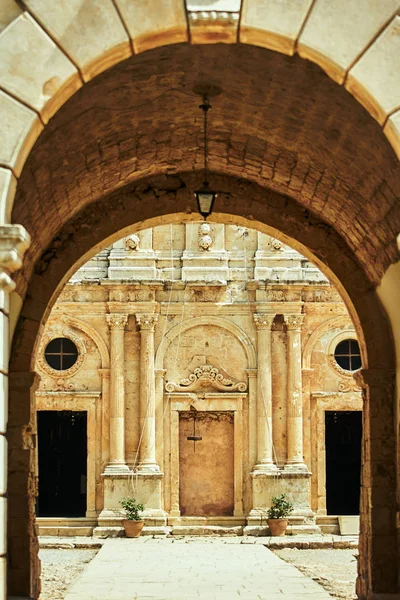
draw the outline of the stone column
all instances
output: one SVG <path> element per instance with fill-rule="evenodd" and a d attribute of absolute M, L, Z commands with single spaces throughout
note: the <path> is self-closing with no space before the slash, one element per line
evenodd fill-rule
<path fill-rule="evenodd" d="M 125 383 L 124 360 L 124 331 L 129 316 L 125 314 L 109 314 L 105 316 L 110 329 L 110 362 L 111 366 L 110 373 L 110 448 L 109 461 L 104 474 L 116 474 L 130 472 L 125 460 Z"/>
<path fill-rule="evenodd" d="M 140 329 L 141 338 L 140 353 L 140 433 L 139 462 L 138 471 L 141 473 L 156 473 L 160 471 L 155 455 L 155 413 L 156 409 L 155 402 L 155 379 L 154 356 L 154 332 L 155 326 L 158 320 L 158 315 L 150 314 L 137 314 L 136 319 Z"/>
<path fill-rule="evenodd" d="M 304 315 L 298 314 L 293 315 L 284 315 L 284 319 L 287 327 L 287 442 L 287 458 L 285 470 L 300 471 L 308 471 L 307 467 L 304 462 L 303 453 L 303 428 L 302 405 L 302 379 L 301 356 L 301 327 L 304 319 Z"/>
<path fill-rule="evenodd" d="M 269 471 L 277 469 L 273 459 L 272 413 L 272 372 L 271 349 L 271 328 L 275 315 L 271 314 L 254 314 L 254 320 L 257 331 L 257 411 L 257 462 L 254 468 L 257 471 Z"/>

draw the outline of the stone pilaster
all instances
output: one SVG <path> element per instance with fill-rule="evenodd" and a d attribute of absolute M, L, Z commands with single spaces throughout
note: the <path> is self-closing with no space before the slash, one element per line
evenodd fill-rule
<path fill-rule="evenodd" d="M 257 369 L 247 369 L 246 371 L 248 378 L 248 416 L 249 446 L 248 450 L 249 462 L 249 467 L 252 469 L 257 460 Z"/>
<path fill-rule="evenodd" d="M 254 320 L 257 331 L 257 401 L 256 405 L 257 421 L 257 460 L 254 471 L 269 471 L 277 469 L 273 459 L 272 409 L 272 372 L 271 349 L 271 328 L 275 315 L 271 314 L 254 314 Z"/>
<path fill-rule="evenodd" d="M 287 458 L 285 470 L 302 471 L 308 471 L 307 467 L 304 462 L 303 453 L 303 427 L 302 404 L 302 385 L 301 350 L 301 329 L 304 318 L 304 315 L 298 314 L 284 316 L 287 330 L 287 410 Z"/>
<path fill-rule="evenodd" d="M 166 371 L 165 369 L 157 369 L 155 372 L 155 422 L 156 432 L 155 431 L 156 438 L 156 462 L 163 470 L 164 466 L 164 425 L 167 421 L 164 417 L 164 379 Z"/>
<path fill-rule="evenodd" d="M 0 457 L 0 567 L 3 578 L 0 574 L 0 597 L 4 599 L 8 595 L 38 597 L 40 590 L 40 563 L 38 559 L 38 544 L 35 528 L 35 500 L 36 492 L 34 430 L 31 407 L 31 389 L 35 380 L 34 373 L 18 373 L 15 377 L 9 373 L 10 340 L 9 313 L 10 295 L 16 287 L 11 274 L 21 268 L 24 254 L 30 243 L 30 236 L 21 225 L 0 225 Z M 6 554 L 8 558 L 8 591 L 6 587 Z M 8 511 L 7 523 L 7 501 L 10 507 L 18 506 L 18 518 L 14 508 Z M 29 536 L 29 542 L 21 537 L 22 531 Z M 13 476 L 8 482 L 8 472 L 12 472 Z M 12 402 L 8 401 L 12 394 Z M 6 430 L 8 439 L 7 447 Z"/>
<path fill-rule="evenodd" d="M 102 400 L 101 404 L 102 416 L 102 423 L 101 449 L 103 469 L 107 465 L 110 457 L 110 368 L 100 368 L 99 372 L 101 376 L 101 388 Z"/>
<path fill-rule="evenodd" d="M 110 376 L 110 440 L 109 461 L 104 474 L 122 473 L 130 471 L 125 461 L 125 384 L 124 361 L 124 331 L 129 316 L 125 314 L 109 314 L 105 316 L 110 329 L 110 361 L 111 365 Z"/>
<path fill-rule="evenodd" d="M 136 319 L 140 329 L 141 340 L 140 353 L 140 419 L 139 462 L 138 469 L 139 473 L 158 473 L 160 470 L 156 461 L 155 452 L 156 444 L 155 435 L 156 431 L 155 420 L 156 407 L 155 396 L 154 341 L 154 334 L 155 326 L 158 320 L 158 315 L 152 314 L 137 314 Z"/>

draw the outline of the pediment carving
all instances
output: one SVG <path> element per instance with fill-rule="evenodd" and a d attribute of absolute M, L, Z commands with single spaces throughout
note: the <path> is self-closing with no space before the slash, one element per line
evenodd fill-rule
<path fill-rule="evenodd" d="M 189 392 L 198 390 L 208 386 L 216 389 L 222 392 L 243 392 L 247 391 L 247 384 L 244 382 L 237 382 L 222 375 L 217 368 L 210 365 L 204 365 L 196 368 L 194 370 L 188 377 L 183 379 L 178 383 L 169 382 L 165 386 L 166 392 Z"/>

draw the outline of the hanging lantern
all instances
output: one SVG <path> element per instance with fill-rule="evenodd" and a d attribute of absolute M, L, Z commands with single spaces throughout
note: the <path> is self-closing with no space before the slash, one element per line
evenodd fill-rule
<path fill-rule="evenodd" d="M 204 120 L 203 119 L 204 127 L 204 177 L 203 186 L 194 192 L 197 202 L 198 210 L 205 220 L 210 215 L 213 209 L 214 202 L 217 196 L 217 192 L 213 190 L 209 187 L 208 176 L 208 150 L 207 127 L 207 117 L 208 111 L 211 107 L 207 95 L 204 95 L 203 102 L 199 107 L 203 110 Z"/>

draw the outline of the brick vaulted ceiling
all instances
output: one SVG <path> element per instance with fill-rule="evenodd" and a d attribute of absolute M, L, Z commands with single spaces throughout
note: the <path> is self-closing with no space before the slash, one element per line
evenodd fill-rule
<path fill-rule="evenodd" d="M 198 98 L 192 92 L 193 85 L 202 81 L 218 84 L 223 93 L 214 100 L 210 115 L 209 168 L 218 174 L 252 182 L 290 197 L 310 214 L 322 220 L 337 232 L 355 255 L 372 283 L 377 283 L 388 265 L 396 259 L 395 235 L 400 231 L 400 165 L 379 126 L 347 92 L 332 81 L 315 65 L 297 57 L 289 57 L 246 45 L 221 45 L 199 46 L 177 45 L 154 50 L 129 59 L 92 80 L 73 96 L 50 121 L 31 152 L 20 179 L 11 222 L 25 225 L 33 239 L 23 271 L 18 275 L 18 287 L 22 293 L 34 265 L 67 223 L 90 204 L 98 201 L 144 178 L 160 174 L 178 174 L 200 170 L 202 165 L 202 124 Z M 141 217 L 133 202 L 132 222 Z M 183 202 L 175 211 L 184 211 L 187 204 Z"/>

